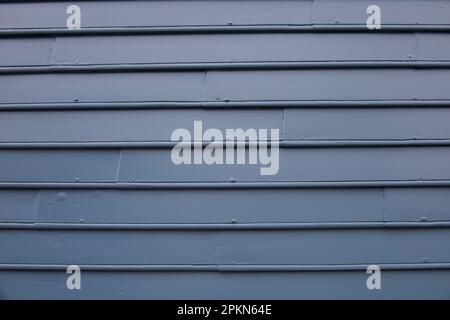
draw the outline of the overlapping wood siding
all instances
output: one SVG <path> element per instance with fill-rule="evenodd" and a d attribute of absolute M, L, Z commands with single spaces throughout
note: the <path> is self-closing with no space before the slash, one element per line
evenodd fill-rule
<path fill-rule="evenodd" d="M 317 0 L 311 1 L 160 1 L 0 2 L 0 298 L 198 298 L 202 299 L 397 298 L 450 298 L 450 1 L 412 1 Z M 170 161 L 172 131 L 177 128 L 191 128 L 194 120 L 202 120 L 206 128 L 280 128 L 280 172 L 270 176 L 261 176 L 256 165 L 176 166 Z M 66 266 L 76 264 L 82 269 L 82 290 L 66 289 Z M 366 289 L 366 267 L 375 264 L 382 268 L 382 290 Z M 366 9 L 369 4 L 378 4 L 382 11 L 382 30 L 368 30 Z M 82 29 L 66 29 L 66 8 L 75 3 L 82 9 Z"/>

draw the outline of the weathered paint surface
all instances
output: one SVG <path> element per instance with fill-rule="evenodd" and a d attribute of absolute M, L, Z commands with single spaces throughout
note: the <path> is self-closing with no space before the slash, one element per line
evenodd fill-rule
<path fill-rule="evenodd" d="M 66 7 L 73 2 L 0 3 L 0 299 L 45 298 L 276 299 L 359 298 L 450 299 L 450 44 L 450 1 L 381 1 L 383 30 L 366 30 L 366 8 L 372 1 L 295 1 L 96 1 L 76 2 L 82 9 L 82 31 L 66 31 Z M 205 128 L 280 128 L 281 139 L 279 174 L 261 177 L 258 166 L 175 166 L 170 160 L 172 130 L 192 127 L 194 120 L 202 120 Z M 67 290 L 65 269 L 70 263 L 82 266 L 82 290 Z M 382 290 L 368 290 L 366 268 L 375 263 L 382 267 Z"/>

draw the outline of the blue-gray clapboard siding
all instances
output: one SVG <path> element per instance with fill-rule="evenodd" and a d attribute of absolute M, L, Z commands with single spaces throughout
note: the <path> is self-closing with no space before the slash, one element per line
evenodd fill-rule
<path fill-rule="evenodd" d="M 383 30 L 367 31 L 366 8 L 373 1 L 307 1 L 80 1 L 83 29 L 76 31 L 65 29 L 66 7 L 73 2 L 21 3 L 0 3 L 0 299 L 23 298 L 267 298 L 282 299 L 309 298 L 450 298 L 450 1 L 376 1 L 382 10 Z M 258 166 L 174 166 L 170 160 L 170 135 L 175 128 L 192 128 L 194 120 L 202 120 L 205 128 L 281 128 L 280 171 L 276 176 L 260 176 Z M 82 267 L 82 290 L 66 290 L 66 268 L 71 263 Z M 382 291 L 366 289 L 366 267 L 378 263 L 382 270 Z"/>

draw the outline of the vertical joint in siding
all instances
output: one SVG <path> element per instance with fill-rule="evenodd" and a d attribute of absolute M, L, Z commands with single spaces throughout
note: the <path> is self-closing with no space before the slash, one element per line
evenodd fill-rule
<path fill-rule="evenodd" d="M 33 223 L 36 223 L 38 221 L 38 217 L 39 207 L 41 195 L 42 190 L 37 190 L 37 192 L 35 202 L 34 204 Z"/>
<path fill-rule="evenodd" d="M 121 165 L 123 149 L 120 149 L 118 159 L 116 174 L 116 184 L 119 180 L 119 174 Z"/>
<path fill-rule="evenodd" d="M 49 57 L 48 56 L 49 65 L 53 65 L 54 47 L 55 49 L 56 40 L 56 36 L 53 36 L 50 40 Z"/>
<path fill-rule="evenodd" d="M 200 102 L 202 103 L 204 100 L 204 96 L 206 89 L 207 84 L 208 70 L 205 70 L 204 73 L 203 81 L 200 97 Z"/>

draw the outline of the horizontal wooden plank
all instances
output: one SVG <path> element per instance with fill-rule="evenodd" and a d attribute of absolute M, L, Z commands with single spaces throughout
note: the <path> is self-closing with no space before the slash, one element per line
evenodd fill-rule
<path fill-rule="evenodd" d="M 44 222 L 69 222 L 100 223 L 104 222 L 115 223 L 229 223 L 233 221 L 240 223 L 263 222 L 297 222 L 320 221 L 382 221 L 382 190 L 360 190 L 356 189 L 344 190 L 327 189 L 323 190 L 274 190 L 248 190 L 244 192 L 240 190 L 185 190 L 181 192 L 166 190 L 145 191 L 141 190 L 107 190 L 87 191 L 79 190 L 41 191 L 37 211 L 37 221 Z M 9 215 L 7 206 L 0 209 Z"/>
<path fill-rule="evenodd" d="M 359 271 L 321 272 L 252 273 L 174 272 L 134 272 L 82 271 L 82 290 L 67 290 L 66 286 L 67 274 L 63 271 L 0 271 L 0 298 L 5 299 L 168 299 L 449 299 L 450 293 L 448 286 L 450 279 L 450 270 L 440 270 L 382 271 L 382 290 L 368 290 L 366 286 L 367 273 Z M 36 282 L 39 282 L 39 290 L 36 290 Z"/>
<path fill-rule="evenodd" d="M 165 101 L 169 100 L 180 101 L 200 101 L 205 76 L 205 72 L 198 72 L 186 73 L 176 72 L 174 73 L 132 73 L 110 74 L 79 74 L 57 75 L 50 74 L 42 75 L 13 75 L 0 77 L 0 84 L 1 102 L 25 102 L 30 103 L 45 102 L 112 101 Z"/>
<path fill-rule="evenodd" d="M 36 152 L 25 150 L 17 150 L 15 151 L 0 151 L 0 166 L 2 169 L 0 173 L 0 181 L 41 181 L 42 179 L 56 181 L 96 181 L 100 182 L 115 181 L 119 164 L 120 150 L 106 150 L 98 151 L 94 150 L 77 152 L 66 150 L 54 152 L 46 150 Z"/>
<path fill-rule="evenodd" d="M 62 264 L 168 264 L 302 264 L 338 264 L 421 263 L 425 261 L 433 263 L 450 262 L 450 228 L 416 228 L 418 229 L 316 230 L 253 230 L 193 231 L 105 230 L 99 231 L 73 230 L 69 231 L 47 230 L 1 230 L 0 235 L 0 258 L 3 263 Z"/>
<path fill-rule="evenodd" d="M 0 203 L 2 204 L 0 207 L 0 222 L 15 222 L 36 221 L 36 208 L 38 197 L 39 190 L 2 190 L 0 193 Z"/>
<path fill-rule="evenodd" d="M 122 1 L 104 3 L 100 2 L 84 2 L 79 4 L 82 9 L 84 27 L 113 26 L 141 26 L 210 25 L 247 24 L 269 24 L 310 23 L 312 1 L 284 1 L 276 2 L 256 1 L 240 3 L 225 1 L 206 2 L 202 1 L 138 1 L 134 2 Z M 66 8 L 74 2 L 61 2 L 59 3 L 35 4 L 9 4 L 0 6 L 0 28 L 26 28 L 65 27 Z M 35 13 L 30 17 L 28 12 Z"/>
<path fill-rule="evenodd" d="M 335 23 L 358 24 L 366 24 L 367 14 L 365 14 L 367 6 L 375 4 L 381 8 L 382 22 L 384 24 L 437 24 L 441 23 L 448 24 L 448 19 L 444 18 L 449 16 L 450 10 L 450 4 L 446 1 L 414 1 L 402 0 L 398 1 L 382 0 L 375 3 L 369 0 L 358 1 L 348 0 L 341 1 L 325 0 L 314 0 L 314 7 L 313 11 L 314 15 L 313 21 L 316 23 Z"/>
<path fill-rule="evenodd" d="M 131 190 L 83 189 L 30 190 L 24 189 L 0 190 L 0 197 L 2 204 L 0 208 L 0 222 L 73 223 L 134 223 L 138 224 L 195 223 L 291 223 L 318 222 L 367 222 L 450 221 L 449 202 L 450 189 L 445 187 L 437 188 L 420 188 L 318 189 L 250 189 L 246 190 L 224 189 L 187 189 L 182 192 L 175 190 Z"/>
<path fill-rule="evenodd" d="M 406 147 L 402 148 L 350 148 L 280 149 L 279 172 L 275 175 L 260 176 L 260 165 L 175 165 L 171 162 L 169 150 L 125 150 L 122 154 L 121 166 L 118 177 L 118 181 L 134 181 L 138 182 L 151 181 L 168 182 L 182 181 L 186 182 L 217 181 L 228 181 L 232 179 L 239 181 L 337 181 L 374 180 L 389 180 L 446 179 L 450 178 L 450 148 L 442 147 Z"/>
<path fill-rule="evenodd" d="M 0 77 L 0 103 L 28 103 L 49 102 L 53 103 L 74 102 L 174 101 L 222 101 L 315 100 L 407 100 L 450 99 L 450 70 L 370 70 L 360 69 L 358 70 L 289 70 L 267 71 L 221 71 L 195 72 L 172 72 L 79 74 L 7 75 Z"/>
<path fill-rule="evenodd" d="M 367 1 L 339 1 L 339 3 L 327 0 L 316 0 L 314 1 L 253 1 L 241 3 L 237 3 L 230 1 L 214 1 L 206 3 L 202 1 L 140 1 L 128 3 L 124 1 L 104 2 L 83 2 L 79 4 L 82 9 L 82 27 L 143 26 L 208 25 L 285 24 L 365 24 L 367 19 L 366 8 L 373 2 Z M 2 4 L 0 8 L 0 28 L 35 28 L 56 27 L 65 28 L 66 8 L 73 2 L 58 2 L 55 3 Z M 403 0 L 391 1 L 381 0 L 376 3 L 382 8 L 383 23 L 390 24 L 448 24 L 448 17 L 450 13 L 450 7 L 446 1 L 416 1 L 412 2 Z"/>
<path fill-rule="evenodd" d="M 281 119 L 283 110 L 255 110 L 242 108 L 238 110 L 182 110 L 178 109 L 160 110 L 119 110 L 97 111 L 76 111 L 2 112 L 0 119 L 0 143 L 25 142 L 130 142 L 170 141 L 171 134 L 174 129 L 193 127 L 193 120 L 202 120 L 205 129 L 216 128 L 223 130 L 230 128 L 282 128 Z M 450 116 L 450 109 L 438 108 L 401 108 L 387 108 L 357 109 L 353 108 L 325 109 L 284 109 L 284 123 L 282 135 L 284 140 L 359 140 L 446 139 L 450 138 L 450 128 L 447 120 Z"/>
<path fill-rule="evenodd" d="M 105 41 L 104 45 L 110 48 L 110 52 L 118 52 L 119 59 L 110 55 L 94 61 L 87 57 L 85 52 L 77 58 L 72 55 L 76 48 L 68 52 L 67 47 L 72 47 L 74 43 L 67 38 L 62 38 L 63 43 L 55 42 L 52 63 L 64 64 L 74 60 L 80 63 L 113 63 L 127 61 L 131 63 L 142 62 L 200 62 L 265 61 L 322 61 L 381 60 L 449 60 L 448 49 L 450 45 L 450 37 L 446 34 L 424 34 L 418 33 L 413 36 L 406 34 L 394 34 L 384 35 L 372 34 L 366 35 L 346 33 L 338 34 L 288 34 L 266 35 L 261 34 L 231 35 L 221 35 L 198 37 L 190 36 L 186 38 L 174 37 L 158 37 L 154 38 L 153 48 L 148 48 L 149 38 L 129 38 L 129 44 L 123 38 L 122 45 L 128 45 L 128 49 L 124 52 L 117 44 L 114 37 L 109 37 L 110 42 Z M 138 57 L 130 57 L 130 51 L 137 44 L 139 49 L 134 50 L 145 54 Z M 93 44 L 88 46 L 89 50 L 98 49 L 95 54 L 100 55 L 101 49 Z M 185 48 L 183 55 L 175 55 L 174 52 L 179 52 L 181 48 Z M 190 52 L 185 49 L 194 47 L 196 52 Z"/>
<path fill-rule="evenodd" d="M 411 188 L 402 188 L 400 189 L 388 189 L 385 194 L 386 200 L 386 219 L 389 221 L 403 220 L 416 221 L 433 221 L 450 220 L 450 188 L 425 188 L 421 189 Z"/>
<path fill-rule="evenodd" d="M 394 109 L 396 108 L 382 109 L 378 108 L 368 109 L 341 108 L 337 109 L 318 109 L 286 109 L 284 117 L 283 139 L 288 140 L 315 139 L 319 140 L 330 139 L 353 139 L 357 140 L 366 139 L 386 139 L 390 140 L 399 139 L 444 139 L 450 137 L 450 127 L 447 120 L 450 116 L 450 109 L 422 108 Z"/>
<path fill-rule="evenodd" d="M 414 55 L 418 59 L 445 59 L 446 54 L 450 49 L 450 43 L 441 36 L 435 35 L 431 36 L 421 33 L 415 33 L 416 39 L 419 46 L 416 50 L 417 50 Z"/>
<path fill-rule="evenodd" d="M 281 128 L 282 120 L 282 110 L 236 110 L 232 111 L 222 110 L 188 110 L 172 109 L 170 110 L 142 110 L 78 111 L 2 112 L 0 118 L 0 142 L 52 142 L 127 141 L 170 141 L 172 131 L 178 128 L 192 128 L 195 120 L 202 120 L 204 128 L 216 128 L 223 131 L 228 128 Z"/>
<path fill-rule="evenodd" d="M 386 60 L 390 61 L 423 60 L 449 60 L 450 35 L 437 33 L 414 34 L 378 33 L 364 34 L 348 33 L 250 34 L 217 34 L 125 36 L 57 37 L 53 41 L 49 38 L 12 39 L 8 38 L 0 40 L 4 49 L 0 54 L 0 66 L 39 65 L 50 65 L 117 64 L 192 63 L 280 61 L 369 61 Z"/>
<path fill-rule="evenodd" d="M 3 39 L 0 41 L 2 49 L 0 52 L 0 66 L 17 65 L 33 65 L 46 64 L 50 63 L 52 46 L 53 39 L 49 38 L 32 38 L 28 39 Z"/>
<path fill-rule="evenodd" d="M 236 165 L 175 165 L 171 159 L 171 149 L 103 149 L 93 150 L 71 149 L 31 149 L 27 150 L 9 149 L 0 149 L 0 166 L 4 169 L 0 173 L 0 182 L 173 182 L 222 182 L 235 181 L 239 182 L 266 181 L 372 181 L 395 180 L 444 180 L 450 178 L 450 147 L 415 147 L 385 148 L 353 147 L 351 148 L 285 148 L 280 150 L 278 174 L 272 175 L 260 175 L 260 169 L 269 165 L 246 164 Z M 276 168 L 275 158 L 270 166 Z M 121 153 L 120 168 L 119 157 Z"/>
<path fill-rule="evenodd" d="M 297 100 L 369 100 L 402 99 L 445 99 L 449 97 L 450 87 L 450 72 L 446 70 L 370 70 L 360 70 L 301 70 L 279 71 L 256 71 L 246 72 L 242 71 L 230 72 L 219 71 L 208 72 L 204 96 L 204 100 Z"/>
<path fill-rule="evenodd" d="M 390 60 L 450 60 L 449 50 L 443 50 L 450 47 L 450 35 L 434 33 L 419 34 L 373 33 L 369 34 L 353 33 L 296 33 L 281 34 L 214 34 L 117 36 L 57 37 L 53 42 L 48 38 L 12 39 L 8 38 L 0 40 L 4 49 L 0 54 L 0 66 L 29 65 L 69 65 L 96 64 L 191 63 L 279 61 L 348 61 L 360 60 L 365 61 Z"/>

